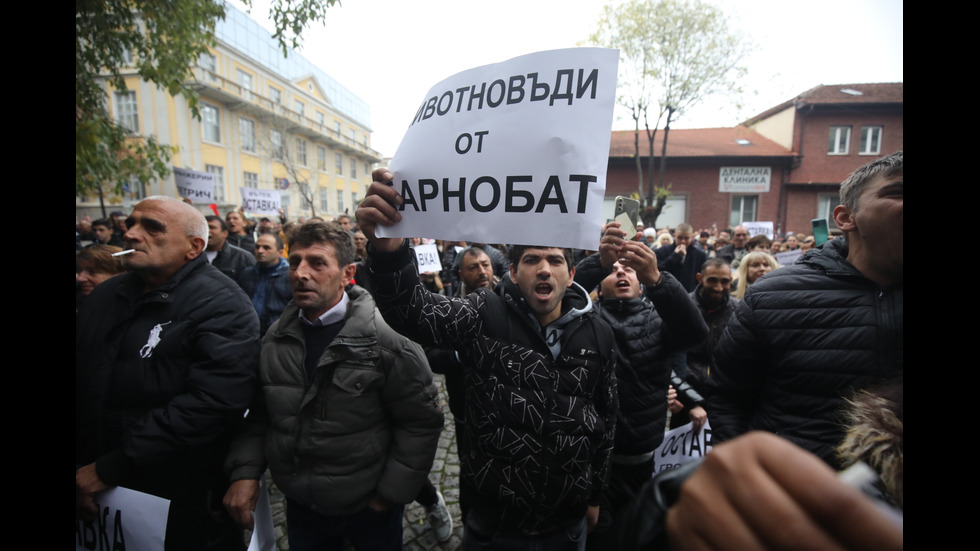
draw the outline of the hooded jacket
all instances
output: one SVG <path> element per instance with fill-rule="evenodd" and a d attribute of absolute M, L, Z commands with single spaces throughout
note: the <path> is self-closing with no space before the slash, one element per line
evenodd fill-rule
<path fill-rule="evenodd" d="M 716 443 L 754 429 L 776 433 L 812 452 L 836 468 L 834 449 L 843 437 L 841 412 L 847 395 L 899 373 L 903 367 L 903 285 L 884 289 L 865 277 L 847 261 L 847 242 L 841 237 L 807 252 L 794 265 L 777 269 L 755 283 L 735 308 L 735 313 L 715 351 L 715 366 L 705 390 L 708 412 Z"/>
<path fill-rule="evenodd" d="M 446 346 L 458 351 L 465 380 L 467 453 L 461 456 L 462 480 L 476 490 L 471 506 L 494 514 L 504 528 L 527 533 L 547 533 L 582 521 L 588 505 L 597 505 L 604 485 L 614 438 L 616 405 L 612 330 L 597 317 L 584 290 L 574 283 L 565 293 L 561 318 L 541 329 L 514 283 L 507 277 L 492 291 L 482 288 L 462 299 L 427 292 L 420 282 L 406 246 L 391 254 L 372 253 L 375 293 L 386 319 L 401 332 L 426 345 Z"/>

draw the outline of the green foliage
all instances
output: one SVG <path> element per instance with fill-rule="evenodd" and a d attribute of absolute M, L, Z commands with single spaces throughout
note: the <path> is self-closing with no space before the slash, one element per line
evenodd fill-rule
<path fill-rule="evenodd" d="M 124 183 L 134 179 L 143 182 L 167 176 L 174 148 L 159 143 L 154 136 L 138 137 L 111 118 L 107 108 L 110 89 L 126 90 L 125 77 L 134 75 L 175 96 L 179 94 L 186 99 L 194 116 L 199 118 L 197 93 L 188 86 L 199 57 L 215 45 L 215 24 L 225 16 L 225 4 L 219 0 L 76 0 L 76 194 L 80 195 L 105 187 L 118 193 Z M 274 0 L 271 9 L 278 29 L 275 35 L 285 54 L 290 46 L 299 47 L 299 35 L 305 26 L 315 21 L 323 21 L 326 9 L 338 0 Z"/>

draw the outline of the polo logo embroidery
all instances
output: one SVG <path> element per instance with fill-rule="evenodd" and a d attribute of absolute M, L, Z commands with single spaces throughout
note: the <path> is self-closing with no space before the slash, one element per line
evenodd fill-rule
<path fill-rule="evenodd" d="M 147 343 L 140 349 L 140 356 L 145 359 L 151 356 L 155 348 L 161 341 L 160 335 L 164 326 L 173 322 L 167 322 L 162 324 L 158 324 L 153 327 L 150 332 Z"/>

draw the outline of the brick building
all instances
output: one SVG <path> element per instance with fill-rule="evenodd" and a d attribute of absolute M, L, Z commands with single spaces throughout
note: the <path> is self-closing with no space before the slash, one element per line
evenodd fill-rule
<path fill-rule="evenodd" d="M 674 226 L 685 220 L 696 228 L 733 226 L 744 221 L 773 221 L 776 232 L 781 234 L 788 231 L 810 233 L 810 221 L 815 218 L 827 218 L 833 229 L 832 212 L 837 203 L 839 184 L 854 170 L 876 158 L 904 148 L 903 86 L 902 82 L 817 86 L 732 128 L 672 130 L 668 141 L 666 183 L 671 185 L 670 207 L 660 217 L 656 226 Z M 608 206 L 616 195 L 638 191 L 633 131 L 614 131 L 612 136 L 606 194 Z M 649 147 L 641 131 L 640 153 L 645 165 Z M 654 151 L 659 153 L 663 130 L 657 134 Z"/>

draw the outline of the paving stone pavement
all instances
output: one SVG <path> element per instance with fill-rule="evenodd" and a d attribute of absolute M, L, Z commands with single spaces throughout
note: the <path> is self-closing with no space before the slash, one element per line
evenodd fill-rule
<path fill-rule="evenodd" d="M 433 379 L 439 390 L 440 404 L 445 415 L 445 425 L 439 441 L 429 478 L 443 495 L 454 524 L 451 538 L 446 542 L 442 543 L 438 541 L 430 527 L 423 507 L 416 502 L 406 506 L 403 518 L 403 550 L 408 551 L 454 551 L 461 548 L 462 538 L 461 513 L 459 505 L 459 474 L 460 468 L 456 445 L 454 420 L 448 406 L 448 399 L 445 388 L 444 376 L 436 374 Z M 289 548 L 285 518 L 285 500 L 267 473 L 266 479 L 269 483 L 270 501 L 278 548 L 281 551 L 288 551 Z"/>

